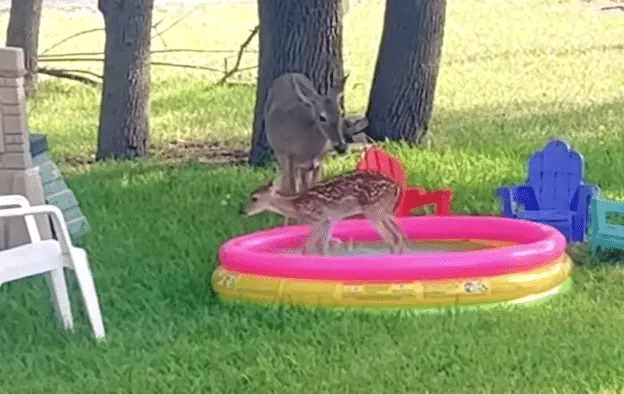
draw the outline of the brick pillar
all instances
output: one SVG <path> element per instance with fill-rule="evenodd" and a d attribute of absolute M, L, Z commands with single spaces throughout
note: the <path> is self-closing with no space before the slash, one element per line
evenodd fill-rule
<path fill-rule="evenodd" d="M 22 48 L 0 48 L 0 195 L 17 194 L 25 196 L 32 205 L 38 205 L 45 204 L 44 193 L 38 167 L 33 167 L 30 151 L 29 138 L 23 77 L 26 73 Z M 0 250 L 20 245 L 29 242 L 24 221 L 17 219 L 0 219 Z M 45 217 L 39 217 L 37 222 L 42 240 L 51 238 L 51 230 L 49 222 Z"/>

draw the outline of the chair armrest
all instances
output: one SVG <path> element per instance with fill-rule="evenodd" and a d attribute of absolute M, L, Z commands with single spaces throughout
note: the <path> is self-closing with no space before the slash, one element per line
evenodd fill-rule
<path fill-rule="evenodd" d="M 589 184 L 582 184 L 578 187 L 569 209 L 573 212 L 572 221 L 572 240 L 580 242 L 584 241 L 585 235 L 588 231 L 588 225 L 590 214 L 591 199 L 599 194 L 599 189 L 597 186 Z"/>
<path fill-rule="evenodd" d="M 15 194 L 16 195 L 6 195 L 0 196 L 0 208 L 3 207 L 16 206 L 21 208 L 26 207 L 30 207 L 31 205 L 28 199 L 24 196 Z"/>
<path fill-rule="evenodd" d="M 34 216 L 43 215 L 50 217 L 52 222 L 53 227 L 57 236 L 63 253 L 68 255 L 71 251 L 71 240 L 62 212 L 58 207 L 51 205 L 40 205 L 21 208 L 0 209 L 0 218 L 23 217 L 27 223 L 27 227 L 34 226 L 36 236 L 34 237 L 29 228 L 32 242 L 40 241 L 38 231 L 36 231 L 36 224 L 34 221 Z"/>
<path fill-rule="evenodd" d="M 581 184 L 577 189 L 576 195 L 571 206 L 571 210 L 575 212 L 576 215 L 582 215 L 583 217 L 587 216 L 589 212 L 590 203 L 591 199 L 596 197 L 600 194 L 600 190 L 597 185 L 587 184 Z"/>
<path fill-rule="evenodd" d="M 526 208 L 533 209 L 537 209 L 538 206 L 533 189 L 530 185 L 522 184 L 524 185 L 515 185 L 499 187 L 496 192 L 497 195 L 501 201 L 504 217 L 515 217 L 515 204 L 522 205 Z"/>

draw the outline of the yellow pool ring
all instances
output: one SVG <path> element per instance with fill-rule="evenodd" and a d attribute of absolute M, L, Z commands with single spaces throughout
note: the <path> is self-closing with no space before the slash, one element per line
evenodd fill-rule
<path fill-rule="evenodd" d="M 221 299 L 245 301 L 268 304 L 284 303 L 298 305 L 338 307 L 443 307 L 462 305 L 513 302 L 523 302 L 553 294 L 568 281 L 573 265 L 567 253 L 561 256 L 545 265 L 533 270 L 498 276 L 466 278 L 453 280 L 419 281 L 404 283 L 375 283 L 353 284 L 337 281 L 306 280 L 252 275 L 228 270 L 220 266 L 214 272 L 212 278 L 213 288 Z"/>

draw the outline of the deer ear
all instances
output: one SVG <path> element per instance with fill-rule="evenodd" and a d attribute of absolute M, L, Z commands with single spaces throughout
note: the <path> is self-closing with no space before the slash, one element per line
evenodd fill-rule
<path fill-rule="evenodd" d="M 266 186 L 270 194 L 273 195 L 282 187 L 282 179 L 280 175 L 278 175 L 278 177 L 269 181 Z"/>
<path fill-rule="evenodd" d="M 314 107 L 314 103 L 311 97 L 305 95 L 302 90 L 300 85 L 299 84 L 296 79 L 294 80 L 293 81 L 293 85 L 296 96 L 298 97 L 301 102 L 308 106 L 313 107 Z"/>
<path fill-rule="evenodd" d="M 340 101 L 342 99 L 346 82 L 350 74 L 346 74 L 340 81 L 339 83 L 335 85 L 330 89 L 330 93 L 336 101 Z"/>
<path fill-rule="evenodd" d="M 348 73 L 346 73 L 342 79 L 340 85 L 343 91 L 346 84 L 347 79 L 348 80 L 350 74 Z"/>

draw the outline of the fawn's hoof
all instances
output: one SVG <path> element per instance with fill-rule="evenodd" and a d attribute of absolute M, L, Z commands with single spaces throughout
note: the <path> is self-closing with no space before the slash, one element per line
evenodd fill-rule
<path fill-rule="evenodd" d="M 343 241 L 339 239 L 335 238 L 331 238 L 329 241 L 329 246 L 333 248 L 337 248 L 343 246 Z"/>

